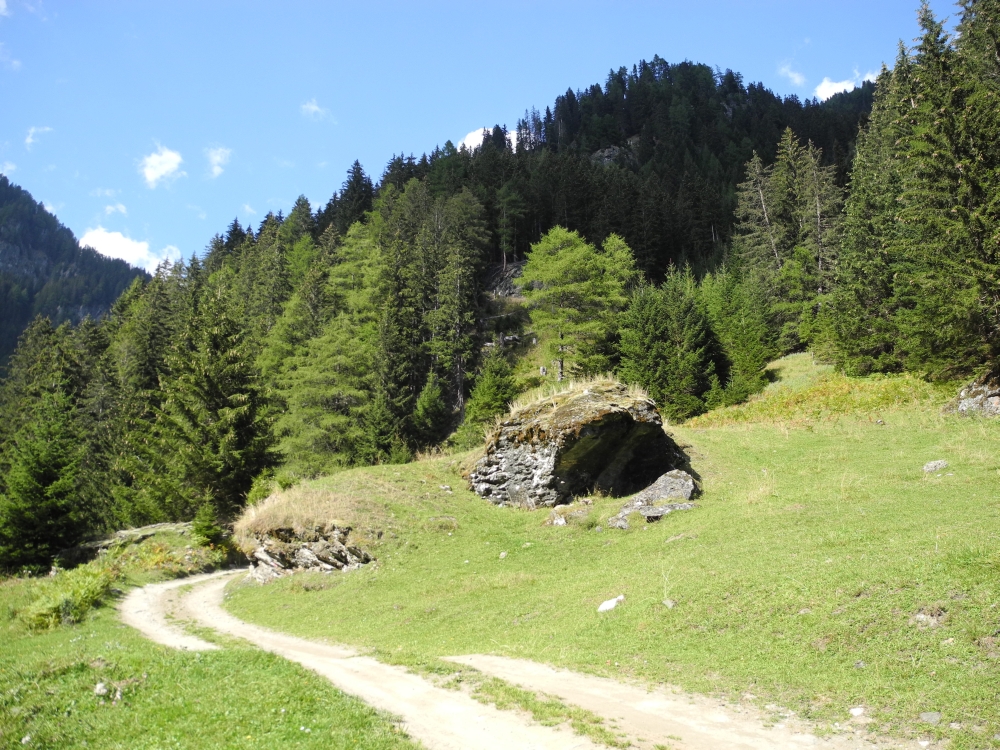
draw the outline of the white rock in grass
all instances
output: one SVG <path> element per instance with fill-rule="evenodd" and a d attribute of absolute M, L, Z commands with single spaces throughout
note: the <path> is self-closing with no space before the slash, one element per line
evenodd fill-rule
<path fill-rule="evenodd" d="M 931 473 L 940 471 L 948 467 L 948 462 L 945 460 L 936 460 L 926 463 L 923 467 L 923 471 L 926 473 Z"/>
<path fill-rule="evenodd" d="M 603 602 L 598 608 L 598 612 L 604 612 L 609 611 L 613 609 L 620 603 L 624 601 L 625 597 L 624 595 L 619 595 L 618 597 Z"/>
<path fill-rule="evenodd" d="M 94 690 L 94 694 L 98 696 L 104 696 L 108 694 L 108 689 L 104 682 L 100 682 L 96 684 Z"/>
<path fill-rule="evenodd" d="M 850 714 L 854 717 L 859 717 L 863 715 L 865 711 L 864 707 L 858 706 L 859 707 L 854 707 L 850 709 Z"/>

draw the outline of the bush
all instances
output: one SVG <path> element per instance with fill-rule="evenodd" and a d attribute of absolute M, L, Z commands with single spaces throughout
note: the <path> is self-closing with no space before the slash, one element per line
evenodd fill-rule
<path fill-rule="evenodd" d="M 200 506 L 192 522 L 192 535 L 199 544 L 206 546 L 221 543 L 225 532 L 218 523 L 215 510 L 211 503 L 207 502 Z"/>

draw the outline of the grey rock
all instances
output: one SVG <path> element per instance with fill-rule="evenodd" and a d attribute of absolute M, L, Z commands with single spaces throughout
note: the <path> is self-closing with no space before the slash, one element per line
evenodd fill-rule
<path fill-rule="evenodd" d="M 662 475 L 651 485 L 633 496 L 632 503 L 638 507 L 651 505 L 668 500 L 678 500 L 687 501 L 691 498 L 695 488 L 694 480 L 687 472 L 676 469 Z"/>
<path fill-rule="evenodd" d="M 652 399 L 629 393 L 627 386 L 606 380 L 562 393 L 523 408 L 504 419 L 487 441 L 485 453 L 468 475 L 470 486 L 477 494 L 498 505 L 514 505 L 528 508 L 549 507 L 570 502 L 574 496 L 588 494 L 596 489 L 613 496 L 623 496 L 647 486 L 666 471 L 686 464 L 686 457 L 664 430 L 662 420 Z"/>
<path fill-rule="evenodd" d="M 945 460 L 935 460 L 925 464 L 922 470 L 926 473 L 931 473 L 943 470 L 948 467 L 949 463 Z"/>
<path fill-rule="evenodd" d="M 100 682 L 95 685 L 94 691 L 95 696 L 103 696 L 107 695 L 109 691 L 105 683 Z"/>
<path fill-rule="evenodd" d="M 921 721 L 932 725 L 936 725 L 940 723 L 942 716 L 941 712 L 934 711 L 932 712 L 924 712 L 920 714 Z"/>
<path fill-rule="evenodd" d="M 1000 415 L 1000 377 L 991 374 L 972 382 L 961 390 L 957 398 L 949 408 L 962 415 L 977 415 L 989 417 L 994 417 Z"/>
<path fill-rule="evenodd" d="M 288 528 L 273 529 L 268 533 L 256 537 L 257 545 L 247 554 L 252 564 L 248 579 L 264 584 L 295 570 L 310 570 L 326 572 L 355 570 L 374 560 L 369 553 L 357 546 L 346 544 L 352 528 L 342 525 L 331 524 L 310 529 L 297 530 Z"/>
<path fill-rule="evenodd" d="M 695 488 L 694 479 L 684 471 L 675 469 L 663 475 L 650 486 L 629 498 L 617 515 L 608 520 L 608 527 L 628 530 L 627 515 L 636 512 L 643 516 L 647 523 L 655 522 L 672 512 L 692 509 L 696 506 L 692 502 L 670 503 L 662 503 L 667 499 L 677 499 L 690 500 Z"/>

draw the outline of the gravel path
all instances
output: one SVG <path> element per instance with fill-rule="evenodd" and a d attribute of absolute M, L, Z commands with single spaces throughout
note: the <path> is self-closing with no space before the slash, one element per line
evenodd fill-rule
<path fill-rule="evenodd" d="M 338 688 L 400 718 L 406 732 L 432 750 L 594 750 L 600 746 L 562 727 L 550 728 L 533 723 L 526 714 L 484 706 L 462 692 L 440 688 L 400 667 L 385 664 L 345 647 L 323 644 L 275 632 L 237 619 L 222 608 L 225 586 L 236 573 L 222 572 L 155 584 L 131 592 L 121 603 L 122 620 L 158 643 L 187 650 L 207 650 L 219 647 L 185 633 L 172 619 L 193 621 L 296 662 L 328 678 Z M 847 750 L 928 747 L 922 743 L 874 743 L 864 738 L 864 716 L 844 724 L 846 733 L 827 738 L 816 737 L 807 724 L 790 718 L 767 727 L 767 717 L 751 706 L 732 707 L 704 697 L 660 689 L 652 691 L 608 679 L 584 675 L 524 660 L 484 655 L 449 657 L 452 661 L 589 710 L 607 720 L 611 728 L 630 737 L 636 748 L 679 747 L 689 750 L 797 750 L 811 747 Z M 182 594 L 180 588 L 195 585 L 190 593 Z"/>
<path fill-rule="evenodd" d="M 384 664 L 346 648 L 322 644 L 274 632 L 239 620 L 221 608 L 224 588 L 233 574 L 186 578 L 169 584 L 154 584 L 129 595 L 121 605 L 123 620 L 159 643 L 189 649 L 213 647 L 205 642 L 184 634 L 170 625 L 167 616 L 171 609 L 178 620 L 189 619 L 228 635 L 244 639 L 263 649 L 299 663 L 327 678 L 340 689 L 363 700 L 370 705 L 401 717 L 405 732 L 431 750 L 597 750 L 598 746 L 564 728 L 549 728 L 532 723 L 519 714 L 483 705 L 461 692 L 437 687 L 402 668 Z M 198 584 L 193 591 L 178 600 L 169 596 L 175 589 L 192 583 Z"/>

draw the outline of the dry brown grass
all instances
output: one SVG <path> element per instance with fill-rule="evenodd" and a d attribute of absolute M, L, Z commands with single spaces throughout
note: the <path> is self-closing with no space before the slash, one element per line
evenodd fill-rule
<path fill-rule="evenodd" d="M 565 398 L 588 388 L 598 386 L 612 386 L 621 384 L 612 373 L 607 373 L 602 375 L 569 379 L 561 382 L 549 383 L 526 392 L 512 402 L 508 414 L 513 415 L 547 401 L 558 403 Z M 639 386 L 633 384 L 628 386 L 629 395 L 642 398 L 648 398 L 648 392 Z"/>
<path fill-rule="evenodd" d="M 356 493 L 335 492 L 330 490 L 310 487 L 296 486 L 286 490 L 278 491 L 259 503 L 248 507 L 234 525 L 234 541 L 243 551 L 252 551 L 257 545 L 256 537 L 278 528 L 291 528 L 300 533 L 313 528 L 326 525 L 349 526 L 356 529 L 378 526 L 383 514 L 381 507 L 363 501 L 363 495 Z"/>

